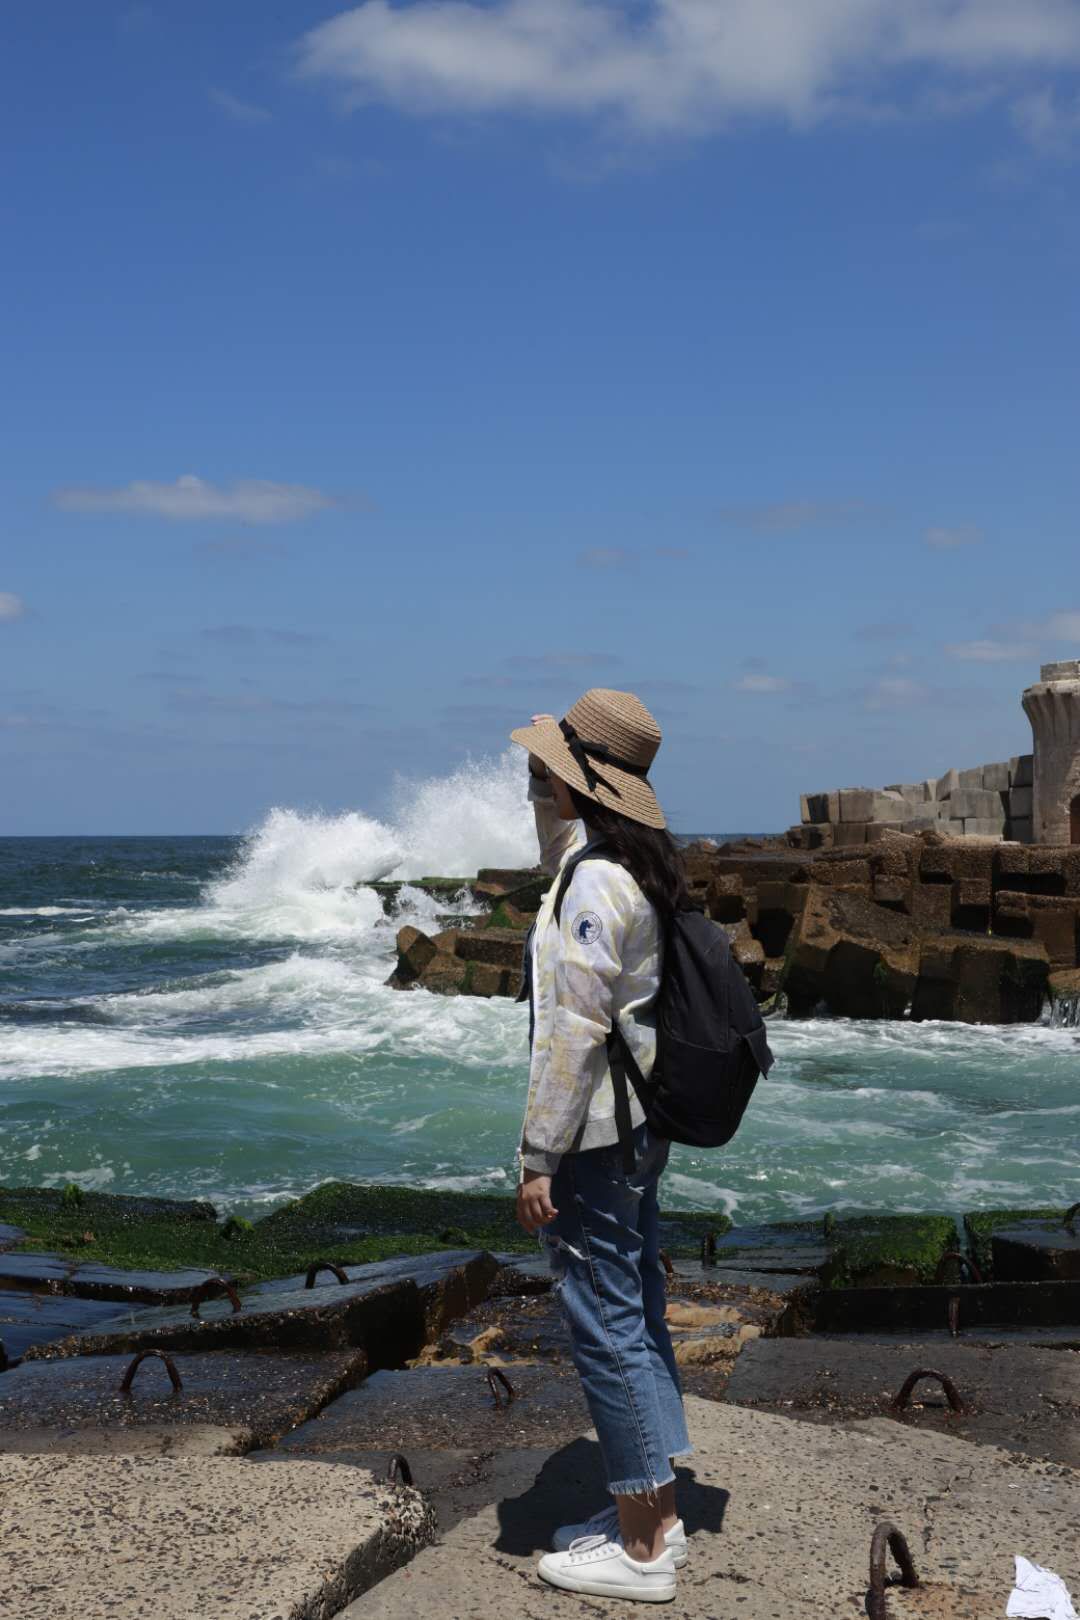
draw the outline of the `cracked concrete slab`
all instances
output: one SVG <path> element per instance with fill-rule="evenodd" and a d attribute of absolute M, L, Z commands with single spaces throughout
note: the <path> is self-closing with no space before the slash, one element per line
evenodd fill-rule
<path fill-rule="evenodd" d="M 1080 1436 L 1075 1419 L 1080 1413 L 1080 1356 L 1075 1351 L 1016 1345 L 993 1348 L 954 1342 L 890 1344 L 805 1339 L 761 1339 L 746 1346 L 736 1362 L 725 1391 L 725 1400 L 819 1422 L 843 1422 L 887 1413 L 909 1373 L 917 1369 L 935 1369 L 952 1380 L 965 1407 L 964 1413 L 952 1414 L 941 1387 L 932 1378 L 918 1382 L 903 1420 L 910 1427 L 943 1429 L 951 1435 L 1080 1468 Z"/>
<path fill-rule="evenodd" d="M 873 1528 L 888 1517 L 906 1534 L 925 1590 L 920 1595 L 889 1593 L 890 1617 L 984 1620 L 1004 1613 L 1018 1551 L 1056 1570 L 1075 1592 L 1080 1584 L 1080 1475 L 1053 1465 L 1021 1460 L 947 1436 L 912 1432 L 889 1420 L 873 1420 L 846 1428 L 819 1428 L 791 1418 L 689 1398 L 686 1407 L 696 1455 L 679 1473 L 680 1507 L 690 1535 L 690 1563 L 680 1575 L 676 1610 L 688 1620 L 865 1620 L 868 1555 Z M 583 1517 L 602 1501 L 603 1485 L 596 1442 L 586 1436 L 551 1456 L 528 1489 L 465 1520 L 352 1609 L 351 1620 L 408 1620 L 429 1611 L 447 1620 L 485 1620 L 510 1611 L 520 1620 L 612 1612 L 608 1604 L 547 1590 L 534 1578 L 535 1564 L 557 1524 Z"/>
<path fill-rule="evenodd" d="M 363 1375 L 365 1358 L 361 1350 L 315 1354 L 240 1354 L 223 1351 L 212 1355 L 176 1356 L 173 1363 L 183 1386 L 176 1392 L 160 1359 L 150 1357 L 139 1366 L 129 1393 L 119 1387 L 134 1358 L 126 1356 L 79 1357 L 62 1360 L 26 1362 L 0 1379 L 0 1452 L 45 1453 L 49 1452 L 238 1455 L 271 1443 L 312 1416 Z"/>
<path fill-rule="evenodd" d="M 430 1510 L 417 1492 L 387 1486 L 357 1471 L 345 1489 L 342 1469 L 303 1460 L 266 1469 L 242 1459 L 42 1456 L 0 1456 L 0 1501 L 4 1533 L 0 1549 L 0 1614 L 24 1620 L 187 1620 L 202 1615 L 225 1620 L 328 1620 L 373 1584 L 408 1560 L 435 1533 Z"/>

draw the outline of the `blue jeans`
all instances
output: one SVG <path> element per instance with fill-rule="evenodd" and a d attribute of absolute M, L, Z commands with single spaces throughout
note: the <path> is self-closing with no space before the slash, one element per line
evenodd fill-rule
<path fill-rule="evenodd" d="M 627 1177 L 618 1145 L 565 1154 L 553 1179 L 551 1196 L 558 1215 L 543 1231 L 571 1339 L 572 1353 L 601 1447 L 611 1493 L 647 1495 L 675 1479 L 670 1459 L 690 1454 L 679 1379 L 665 1318 L 665 1278 L 659 1255 L 657 1186 L 670 1146 L 640 1125 L 634 1136 L 637 1163 L 634 1175 Z"/>

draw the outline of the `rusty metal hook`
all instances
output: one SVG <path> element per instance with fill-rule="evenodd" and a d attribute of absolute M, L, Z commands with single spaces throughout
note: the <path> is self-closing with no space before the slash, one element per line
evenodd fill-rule
<path fill-rule="evenodd" d="M 714 1265 L 716 1261 L 717 1239 L 715 1231 L 710 1231 L 703 1236 L 701 1247 L 701 1263 L 703 1267 Z"/>
<path fill-rule="evenodd" d="M 945 1281 L 944 1272 L 946 1262 L 955 1261 L 961 1269 L 961 1282 L 963 1268 L 966 1267 L 974 1284 L 981 1285 L 984 1280 L 980 1269 L 974 1259 L 958 1250 L 950 1250 L 943 1253 L 939 1261 L 935 1275 L 935 1283 L 940 1284 Z"/>
<path fill-rule="evenodd" d="M 147 1349 L 136 1354 L 126 1371 L 120 1385 L 120 1392 L 124 1394 L 130 1393 L 136 1371 L 143 1361 L 149 1358 L 160 1359 L 164 1364 L 169 1376 L 174 1393 L 180 1393 L 183 1387 L 181 1377 L 171 1356 L 165 1351 L 158 1349 Z"/>
<path fill-rule="evenodd" d="M 1080 1212 L 1080 1202 L 1077 1202 L 1066 1211 L 1063 1224 L 1072 1231 L 1075 1219 Z"/>
<path fill-rule="evenodd" d="M 407 1487 L 413 1487 L 414 1479 L 411 1467 L 406 1457 L 400 1453 L 395 1453 L 390 1456 L 387 1472 L 387 1478 L 390 1483 L 396 1483 L 399 1479 L 401 1484 Z"/>
<path fill-rule="evenodd" d="M 891 1551 L 901 1573 L 901 1585 L 916 1589 L 920 1584 L 906 1539 L 891 1521 L 881 1521 L 874 1530 L 870 1554 L 870 1586 L 868 1606 L 869 1620 L 887 1620 L 885 1596 L 885 1556 L 887 1547 Z"/>
<path fill-rule="evenodd" d="M 951 1378 L 947 1375 L 932 1369 L 917 1369 L 910 1374 L 891 1404 L 892 1409 L 898 1413 L 904 1410 L 917 1383 L 926 1378 L 932 1378 L 940 1383 L 949 1403 L 951 1410 L 957 1414 L 962 1414 L 967 1410 Z"/>
<path fill-rule="evenodd" d="M 507 1376 L 498 1367 L 487 1367 L 486 1372 L 486 1380 L 491 1391 L 496 1410 L 508 1407 L 516 1397 L 516 1391 Z M 501 1400 L 499 1389 L 500 1383 L 505 1391 L 505 1400 Z"/>
<path fill-rule="evenodd" d="M 314 1288 L 317 1275 L 322 1271 L 327 1270 L 332 1272 L 340 1284 L 346 1284 L 350 1281 L 343 1268 L 334 1262 L 326 1260 L 320 1260 L 312 1263 L 307 1269 L 305 1286 L 308 1290 Z"/>
<path fill-rule="evenodd" d="M 225 1295 L 231 1304 L 233 1314 L 239 1313 L 242 1308 L 241 1300 L 235 1288 L 231 1282 L 221 1277 L 213 1277 L 206 1280 L 194 1290 L 191 1299 L 191 1316 L 201 1321 L 200 1306 L 202 1302 Z"/>
<path fill-rule="evenodd" d="M 674 1275 L 675 1270 L 673 1262 L 669 1253 L 665 1250 L 660 1250 L 658 1256 L 666 1274 L 669 1277 Z"/>

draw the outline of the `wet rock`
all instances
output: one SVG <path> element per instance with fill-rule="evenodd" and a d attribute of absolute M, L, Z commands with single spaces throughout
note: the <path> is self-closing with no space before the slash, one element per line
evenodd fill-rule
<path fill-rule="evenodd" d="M 439 952 L 429 963 L 422 973 L 418 982 L 420 987 L 436 994 L 451 995 L 460 994 L 467 974 L 467 964 L 454 953 Z"/>
<path fill-rule="evenodd" d="M 24 1288 L 59 1293 L 64 1291 L 64 1285 L 75 1271 L 77 1262 L 56 1254 L 14 1253 L 0 1253 L 0 1288 L 9 1289 Z"/>
<path fill-rule="evenodd" d="M 137 1370 L 128 1394 L 119 1387 L 134 1358 L 127 1356 L 78 1357 L 60 1361 L 28 1361 L 0 1380 L 0 1452 L 97 1452 L 172 1455 L 238 1455 L 273 1442 L 318 1411 L 365 1373 L 365 1354 L 356 1350 L 318 1355 L 235 1354 L 230 1352 L 173 1358 L 183 1388 L 175 1392 L 164 1363 L 149 1357 Z"/>
<path fill-rule="evenodd" d="M 428 936 L 412 926 L 406 926 L 399 930 L 397 937 L 398 962 L 394 972 L 388 982 L 393 988 L 408 988 L 416 982 L 425 968 L 437 953 L 437 947 Z"/>
<path fill-rule="evenodd" d="M 495 898 L 518 891 L 536 881 L 542 882 L 547 888 L 551 880 L 537 868 L 521 869 L 501 869 L 485 868 L 478 872 L 474 890 L 479 895 Z"/>
<path fill-rule="evenodd" d="M 922 1336 L 935 1333 L 949 1334 L 954 1324 L 957 1332 L 983 1336 L 987 1331 L 1035 1333 L 1043 1329 L 1067 1329 L 1063 1343 L 1080 1343 L 1080 1282 L 1061 1282 L 899 1287 L 830 1288 L 793 1300 L 778 1329 L 782 1335 L 811 1333 Z"/>
<path fill-rule="evenodd" d="M 366 1280 L 345 1286 L 280 1293 L 250 1300 L 237 1315 L 227 1301 L 211 1301 L 201 1307 L 201 1320 L 182 1308 L 164 1307 L 114 1315 L 85 1333 L 34 1347 L 27 1355 L 35 1360 L 85 1355 L 124 1354 L 147 1348 L 194 1352 L 223 1349 L 367 1350 L 371 1366 L 399 1364 L 417 1351 L 425 1336 L 423 1303 L 415 1283 L 406 1280 L 386 1282 Z"/>
<path fill-rule="evenodd" d="M 721 1237 L 715 1252 L 714 1265 L 699 1269 L 702 1279 L 717 1278 L 721 1273 L 736 1272 L 779 1273 L 799 1276 L 801 1282 L 817 1274 L 829 1259 L 829 1251 L 820 1222 L 735 1227 Z M 690 1274 L 687 1263 L 680 1260 L 675 1267 L 678 1275 Z"/>
<path fill-rule="evenodd" d="M 516 973 L 521 971 L 524 943 L 520 931 L 512 929 L 500 929 L 493 928 L 474 932 L 463 932 L 459 935 L 456 948 L 459 955 L 471 963 L 484 964 L 506 969 Z"/>
<path fill-rule="evenodd" d="M 1044 946 L 1033 941 L 946 935 L 923 941 L 919 950 L 918 979 L 910 1015 L 917 1020 L 947 1020 L 974 1023 L 1011 1023 L 1037 1020 L 1046 994 L 1050 966 Z"/>
<path fill-rule="evenodd" d="M 54 1344 L 41 1354 L 58 1355 L 117 1353 L 148 1347 L 189 1350 L 226 1348 L 339 1349 L 365 1347 L 372 1367 L 399 1364 L 416 1353 L 420 1346 L 484 1297 L 498 1270 L 498 1261 L 483 1251 L 446 1251 L 342 1269 L 349 1281 L 340 1283 L 332 1271 L 320 1271 L 309 1289 L 304 1274 L 263 1284 L 244 1292 L 240 1314 L 223 1298 L 202 1304 L 198 1321 L 183 1310 L 168 1308 L 129 1313 L 97 1324 L 91 1336 Z"/>
<path fill-rule="evenodd" d="M 1075 1225 L 1067 1227 L 1059 1221 L 1028 1221 L 993 1233 L 991 1240 L 993 1275 L 997 1282 L 1080 1281 L 1080 1234 Z"/>
<path fill-rule="evenodd" d="M 796 1017 L 810 1012 L 823 1000 L 835 1016 L 864 1017 L 899 1017 L 913 996 L 917 975 L 916 939 L 910 920 L 902 914 L 874 904 L 870 896 L 815 884 L 810 889 L 804 911 L 792 935 L 782 988 Z"/>
<path fill-rule="evenodd" d="M 481 1250 L 447 1250 L 362 1265 L 347 1265 L 340 1268 L 350 1283 L 380 1284 L 410 1281 L 418 1290 L 425 1334 L 434 1337 L 485 1299 L 500 1269 L 500 1263 L 493 1255 Z M 307 1290 L 307 1273 L 258 1285 L 245 1293 L 245 1310 L 249 1301 L 264 1301 Z M 315 1278 L 315 1292 L 342 1287 L 332 1271 L 323 1270 Z"/>
<path fill-rule="evenodd" d="M 0 1337 L 9 1363 L 23 1356 L 33 1348 L 91 1329 L 115 1315 L 115 1304 L 110 1302 L 86 1301 L 69 1296 L 58 1296 L 17 1290 L 0 1292 Z"/>
<path fill-rule="evenodd" d="M 390 1486 L 359 1470 L 343 1492 L 341 1470 L 311 1460 L 257 1468 L 245 1459 L 0 1455 L 0 1496 L 4 1501 L 5 1606 L 18 1620 L 188 1620 L 204 1614 L 216 1620 L 327 1619 L 432 1542 L 435 1530 L 432 1512 L 418 1492 Z"/>
<path fill-rule="evenodd" d="M 114 1267 L 94 1262 L 79 1262 L 66 1256 L 21 1252 L 0 1254 L 0 1288 L 24 1288 L 100 1301 L 149 1303 L 190 1302 L 196 1292 L 211 1286 L 218 1280 L 215 1273 L 200 1269 L 172 1271 L 138 1270 Z M 223 1282 L 219 1292 L 226 1292 Z"/>

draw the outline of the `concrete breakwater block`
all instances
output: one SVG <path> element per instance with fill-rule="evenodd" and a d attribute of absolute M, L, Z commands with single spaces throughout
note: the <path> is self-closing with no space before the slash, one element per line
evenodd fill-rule
<path fill-rule="evenodd" d="M 199 1320 L 182 1308 L 164 1307 L 113 1315 L 89 1332 L 35 1347 L 27 1355 L 38 1360 L 87 1355 L 125 1354 L 149 1347 L 174 1351 L 280 1349 L 326 1350 L 364 1348 L 372 1366 L 397 1365 L 418 1351 L 424 1339 L 423 1305 L 414 1282 L 404 1281 L 386 1283 L 364 1281 L 337 1287 L 286 1292 L 254 1300 L 236 1314 L 227 1300 L 213 1300 L 202 1306 Z"/>
<path fill-rule="evenodd" d="M 993 1276 L 999 1281 L 1080 1280 L 1080 1230 L 1057 1221 L 1026 1221 L 993 1233 L 991 1239 Z"/>
<path fill-rule="evenodd" d="M 0 1455 L 0 1496 L 4 1501 L 4 1613 L 26 1620 L 184 1620 L 203 1614 L 217 1620 L 327 1620 L 430 1542 L 434 1534 L 433 1515 L 418 1492 L 386 1485 L 359 1471 L 344 1482 L 341 1469 L 305 1460 L 265 1469 L 242 1459 Z"/>
<path fill-rule="evenodd" d="M 365 1358 L 362 1350 L 316 1354 L 248 1354 L 178 1355 L 173 1362 L 181 1387 L 175 1390 L 167 1366 L 157 1357 L 148 1358 L 137 1369 L 127 1394 L 120 1389 L 134 1358 L 127 1356 L 75 1357 L 67 1360 L 26 1362 L 0 1381 L 0 1452 L 150 1453 L 160 1455 L 237 1455 L 273 1443 L 297 1424 L 302 1424 L 364 1373 Z"/>
<path fill-rule="evenodd" d="M 31 1348 L 89 1330 L 115 1314 L 115 1304 L 17 1290 L 0 1292 L 0 1340 L 9 1363 L 25 1355 Z"/>
<path fill-rule="evenodd" d="M 20 1252 L 0 1252 L 0 1288 L 22 1288 L 112 1302 L 160 1303 L 190 1301 L 197 1290 L 215 1281 L 215 1273 L 199 1269 L 173 1271 L 131 1270 L 90 1262 L 80 1262 L 60 1254 Z"/>
<path fill-rule="evenodd" d="M 880 1334 L 911 1336 L 950 1331 L 981 1333 L 990 1329 L 1033 1331 L 1043 1329 L 1072 1328 L 1080 1342 L 1080 1281 L 943 1286 L 823 1288 L 808 1300 L 796 1299 L 791 1308 L 791 1319 L 782 1324 L 782 1333 Z"/>
<path fill-rule="evenodd" d="M 715 1275 L 715 1270 L 809 1275 L 818 1273 L 828 1260 L 829 1254 L 821 1223 L 736 1227 L 718 1238 L 707 1271 Z"/>
<path fill-rule="evenodd" d="M 432 1502 L 442 1530 L 501 1496 L 527 1488 L 552 1450 L 589 1429 L 590 1420 L 576 1373 L 538 1365 L 509 1364 L 505 1369 L 514 1397 L 494 1378 L 494 1392 L 484 1367 L 440 1366 L 380 1372 L 324 1409 L 318 1416 L 289 1433 L 274 1450 L 260 1454 L 265 1463 L 303 1456 L 385 1474 L 389 1457 L 404 1453 L 416 1484 Z"/>
<path fill-rule="evenodd" d="M 349 1282 L 386 1283 L 411 1280 L 419 1291 L 427 1336 L 434 1337 L 452 1321 L 470 1310 L 486 1298 L 500 1268 L 498 1258 L 483 1250 L 449 1250 L 361 1265 L 347 1265 L 337 1268 Z M 245 1309 L 249 1301 L 273 1299 L 283 1294 L 306 1290 L 308 1273 L 301 1273 L 291 1277 L 269 1281 L 244 1292 Z M 313 1292 L 342 1286 L 334 1269 L 323 1268 L 313 1277 Z"/>
<path fill-rule="evenodd" d="M 942 1385 L 933 1379 L 920 1380 L 911 1392 L 903 1421 L 913 1426 L 942 1429 L 961 1438 L 1080 1468 L 1080 1436 L 1074 1425 L 1062 1421 L 1062 1413 L 1080 1408 L 1080 1354 L 1067 1350 L 1041 1349 L 1018 1344 L 993 1348 L 952 1343 L 855 1343 L 836 1341 L 761 1339 L 746 1346 L 734 1366 L 723 1398 L 733 1404 L 770 1409 L 815 1422 L 841 1422 L 886 1415 L 912 1372 L 930 1368 L 950 1378 L 965 1411 L 954 1413 Z"/>
<path fill-rule="evenodd" d="M 890 1617 L 998 1619 L 1013 1585 L 1014 1552 L 1027 1548 L 1076 1590 L 1080 1569 L 1074 1525 L 1080 1512 L 1080 1480 L 1055 1466 L 1014 1459 L 945 1435 L 916 1433 L 888 1419 L 856 1424 L 850 1429 L 817 1427 L 780 1416 L 690 1398 L 685 1402 L 695 1456 L 678 1470 L 680 1508 L 689 1536 L 689 1566 L 679 1574 L 675 1612 L 689 1620 L 841 1620 L 865 1620 L 868 1558 L 873 1528 L 883 1519 L 892 1520 L 907 1538 L 924 1588 L 920 1593 L 889 1592 Z M 552 1455 L 527 1489 L 460 1522 L 448 1534 L 346 1612 L 350 1620 L 412 1620 L 424 1614 L 464 1617 L 512 1614 L 520 1620 L 581 1616 L 583 1599 L 541 1586 L 534 1567 L 557 1525 L 583 1517 L 603 1501 L 604 1485 L 598 1449 L 589 1436 Z"/>

